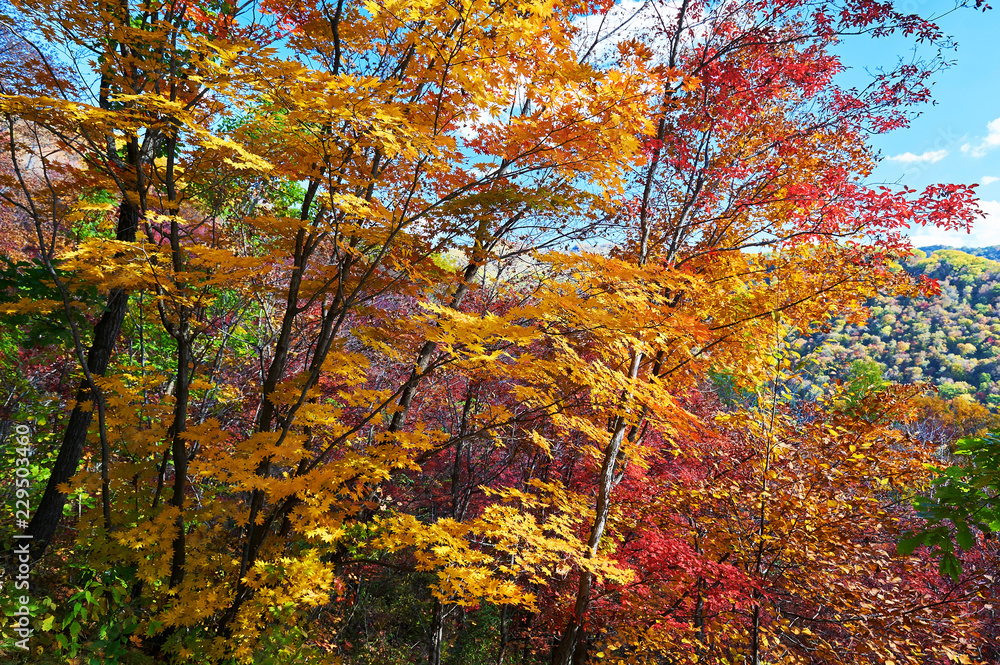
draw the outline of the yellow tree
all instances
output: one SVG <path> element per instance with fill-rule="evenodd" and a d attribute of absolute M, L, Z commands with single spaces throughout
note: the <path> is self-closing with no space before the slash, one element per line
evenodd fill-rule
<path fill-rule="evenodd" d="M 549 243 L 572 234 L 565 217 L 605 207 L 589 190 L 615 191 L 645 129 L 644 59 L 624 48 L 620 67 L 599 69 L 577 61 L 571 18 L 588 6 L 471 3 L 274 3 L 215 11 L 155 2 L 131 6 L 17 4 L 39 32 L 58 42 L 95 53 L 78 64 L 94 73 L 73 84 L 52 67 L 38 89 L 7 89 L 2 105 L 9 121 L 43 128 L 80 160 L 65 169 L 73 181 L 114 193 L 126 231 L 89 240 L 60 254 L 60 220 L 46 218 L 43 210 L 81 209 L 78 201 L 20 186 L 28 202 L 54 202 L 32 209 L 44 258 L 69 310 L 74 289 L 96 287 L 110 293 L 114 325 L 96 328 L 104 364 L 87 364 L 82 319 L 76 339 L 85 382 L 67 435 L 65 472 L 55 473 L 49 487 L 54 495 L 75 469 L 92 409 L 98 413 L 102 477 L 85 472 L 76 481 L 81 489 L 101 488 L 103 510 L 88 517 L 78 539 L 102 561 L 125 560 L 134 567 L 133 596 L 153 602 L 162 632 L 154 648 L 186 650 L 179 626 L 208 628 L 187 639 L 214 641 L 213 654 L 250 658 L 263 606 L 321 604 L 337 566 L 321 559 L 326 548 L 338 556 L 346 527 L 389 473 L 452 441 L 405 419 L 419 384 L 445 359 L 421 323 L 389 345 L 361 321 L 387 293 L 416 303 L 439 300 L 458 308 L 487 258 L 516 248 L 526 230 L 550 224 Z M 398 360 L 409 354 L 413 368 L 393 385 L 371 387 L 368 357 L 346 347 L 349 336 Z M 132 292 L 140 298 L 134 310 L 141 348 L 118 361 L 116 375 L 102 379 Z M 457 247 L 468 257 L 457 281 L 433 259 Z M 304 182 L 293 216 L 269 188 Z M 51 535 L 61 502 L 35 518 L 40 541 Z M 236 338 L 253 335 L 257 366 L 249 366 Z M 285 539 L 292 529 L 304 542 L 288 560 Z M 265 193 L 258 206 L 246 203 L 247 184 Z"/>
<path fill-rule="evenodd" d="M 184 658 L 248 661 L 309 629 L 311 612 L 328 604 L 360 565 L 431 574 L 430 663 L 440 662 L 446 608 L 489 602 L 536 610 L 538 590 L 554 580 L 570 611 L 551 639 L 557 664 L 586 658 L 590 645 L 585 624 L 596 585 L 630 578 L 609 554 L 623 534 L 614 494 L 627 469 L 645 466 L 693 419 L 679 400 L 713 370 L 748 388 L 771 377 L 774 340 L 789 329 L 804 332 L 835 309 L 857 310 L 879 288 L 905 288 L 902 276 L 883 270 L 901 225 L 921 215 L 951 224 L 969 219 L 967 190 L 933 192 L 918 200 L 861 186 L 873 159 L 861 138 L 868 125 L 893 121 L 900 98 L 843 98 L 829 84 L 838 63 L 824 51 L 836 39 L 823 12 L 804 20 L 807 5 L 786 6 L 765 21 L 751 4 L 644 5 L 647 33 L 603 48 L 623 28 L 610 5 L 550 2 L 285 0 L 217 6 L 153 2 L 75 7 L 43 2 L 16 3 L 39 35 L 93 55 L 76 62 L 84 74 L 74 82 L 51 62 L 0 97 L 7 125 L 40 128 L 74 158 L 57 166 L 68 187 L 5 180 L 6 201 L 26 208 L 59 301 L 12 306 L 27 314 L 61 306 L 73 322 L 82 380 L 47 502 L 31 527 L 43 542 L 52 537 L 65 482 L 76 470 L 93 410 L 99 470 L 78 473 L 72 487 L 103 499 L 76 526 L 93 566 L 128 589 L 148 650 Z M 429 473 L 447 452 L 451 458 L 451 498 L 444 515 L 385 497 Z M 97 191 L 118 227 L 80 242 L 63 232 L 64 217 L 92 212 Z M 76 294 L 97 288 L 109 298 L 88 353 Z M 896 20 L 914 30 L 930 29 L 917 19 L 847 5 L 843 29 Z M 510 478 L 463 462 L 472 448 L 509 451 Z M 604 233 L 614 247 L 604 253 L 540 251 L 598 239 Z M 41 150 L 39 142 L 10 141 L 13 163 Z M 446 425 L 430 399 L 439 397 L 461 415 Z M 127 337 L 114 364 L 108 359 L 122 325 Z M 571 469 L 560 478 L 534 471 L 564 463 Z"/>
<path fill-rule="evenodd" d="M 759 381 L 767 352 L 761 340 L 774 339 L 763 318 L 785 316 L 789 327 L 806 331 L 832 307 L 853 307 L 862 293 L 873 293 L 874 283 L 860 286 L 864 279 L 886 273 L 885 256 L 906 247 L 899 230 L 913 222 L 966 225 L 975 215 L 943 201 L 952 197 L 968 201 L 970 189 L 932 188 L 916 199 L 887 189 L 871 190 L 862 185 L 874 162 L 865 134 L 905 124 L 905 106 L 925 96 L 924 79 L 935 65 L 900 69 L 878 78 L 867 92 L 839 90 L 831 83 L 840 63 L 828 50 L 842 32 L 888 23 L 931 40 L 940 37 L 930 22 L 883 7 L 881 14 L 851 2 L 814 10 L 795 3 L 774 7 L 763 17 L 758 3 L 684 2 L 677 4 L 648 3 L 626 19 L 659 67 L 657 131 L 645 141 L 646 164 L 632 173 L 630 196 L 615 219 L 622 238 L 614 256 L 640 268 L 650 265 L 697 275 L 719 289 L 671 288 L 649 294 L 649 299 L 668 298 L 674 311 L 656 322 L 678 317 L 690 336 L 640 334 L 624 323 L 618 345 L 634 344 L 613 363 L 624 385 L 608 418 L 607 438 L 598 457 L 593 520 L 586 541 L 594 557 L 602 546 L 619 470 L 629 457 L 625 440 L 641 441 L 651 409 L 664 407 L 644 399 L 636 385 L 651 385 L 676 395 L 695 372 L 714 371 Z M 558 634 L 552 662 L 567 665 L 586 647 L 584 624 L 594 576 L 583 570 L 567 624 Z M 600 20 L 592 43 L 613 40 L 620 23 Z M 739 254 L 747 250 L 764 251 L 758 262 Z M 775 280 L 795 276 L 784 294 Z M 852 264 L 866 266 L 862 279 Z"/>

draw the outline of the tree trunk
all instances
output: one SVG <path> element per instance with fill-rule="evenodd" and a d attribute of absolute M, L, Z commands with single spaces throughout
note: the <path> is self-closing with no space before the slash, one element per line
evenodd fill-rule
<path fill-rule="evenodd" d="M 760 665 L 761 661 L 760 644 L 761 619 L 760 612 L 759 599 L 755 593 L 755 599 L 759 603 L 754 606 L 752 613 L 751 630 L 749 638 L 749 649 L 750 653 L 747 661 L 747 665 Z"/>
<path fill-rule="evenodd" d="M 32 517 L 26 533 L 33 538 L 32 553 L 35 558 L 41 557 L 54 535 L 62 515 L 66 495 L 57 489 L 59 485 L 66 483 L 77 473 L 79 463 L 82 456 L 94 410 L 83 410 L 81 403 L 94 400 L 85 379 L 80 384 L 76 394 L 76 405 L 70 415 L 63 441 L 41 500 Z M 106 308 L 94 329 L 94 335 L 87 357 L 87 368 L 92 376 L 103 376 L 106 372 L 115 343 L 128 310 L 128 293 L 121 289 L 113 289 L 108 296 Z M 123 196 L 119 209 L 116 239 L 120 241 L 134 242 L 141 211 Z"/>
<path fill-rule="evenodd" d="M 171 504 L 179 509 L 176 520 L 177 532 L 172 545 L 172 557 L 170 581 L 170 589 L 177 586 L 183 581 L 185 561 L 185 526 L 183 514 L 187 467 L 187 451 L 183 436 L 186 430 L 191 377 L 189 365 L 191 361 L 191 344 L 185 324 L 177 336 L 178 351 L 177 374 L 177 386 L 174 421 L 171 427 L 172 443 L 172 453 L 175 473 L 173 493 L 171 497 Z"/>
<path fill-rule="evenodd" d="M 616 420 L 611 439 L 604 452 L 604 459 L 598 483 L 598 487 L 595 517 L 588 540 L 588 556 L 592 557 L 596 556 L 605 531 L 610 510 L 611 494 L 616 484 L 615 478 L 619 455 L 625 436 L 627 424 L 624 418 L 620 416 Z M 579 584 L 573 612 L 567 625 L 553 652 L 552 665 L 572 665 L 577 662 L 574 656 L 577 652 L 586 653 L 585 646 L 582 650 L 578 648 L 584 641 L 583 621 L 589 606 L 593 575 L 590 571 L 581 571 Z M 641 352 L 634 352 L 627 377 L 633 380 L 637 377 L 643 356 Z M 624 395 L 622 401 L 626 402 L 630 395 Z"/>
<path fill-rule="evenodd" d="M 508 643 L 509 634 L 507 617 L 509 612 L 509 605 L 503 605 L 499 619 L 499 624 L 500 632 L 498 649 L 496 661 L 496 665 L 503 665 L 503 663 Z"/>
<path fill-rule="evenodd" d="M 441 652 L 443 640 L 443 636 L 445 612 L 444 606 L 439 599 L 435 598 L 432 613 L 432 619 L 430 629 L 430 651 L 428 661 L 429 665 L 441 665 Z"/>

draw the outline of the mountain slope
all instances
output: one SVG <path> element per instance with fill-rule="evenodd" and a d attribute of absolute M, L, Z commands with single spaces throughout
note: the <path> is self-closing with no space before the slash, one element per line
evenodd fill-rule
<path fill-rule="evenodd" d="M 842 377 L 856 361 L 875 361 L 883 367 L 885 379 L 902 383 L 926 382 L 937 386 L 942 395 L 948 398 L 967 393 L 986 405 L 1000 406 L 1000 262 L 976 255 L 972 251 L 1000 256 L 1000 246 L 966 251 L 938 249 L 929 255 L 919 250 L 902 267 L 912 274 L 939 280 L 941 294 L 931 298 L 879 298 L 873 305 L 871 319 L 863 326 L 845 326 L 843 322 L 836 322 L 829 333 L 816 336 L 805 344 L 807 350 L 814 350 L 813 358 L 817 362 L 816 383 Z"/>

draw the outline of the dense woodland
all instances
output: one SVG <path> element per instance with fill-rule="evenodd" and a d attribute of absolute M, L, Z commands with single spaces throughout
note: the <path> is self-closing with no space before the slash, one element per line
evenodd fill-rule
<path fill-rule="evenodd" d="M 938 249 L 929 254 L 918 249 L 900 265 L 912 276 L 937 281 L 935 293 L 915 297 L 890 295 L 874 298 L 870 308 L 870 318 L 861 324 L 851 325 L 842 320 L 833 323 L 829 332 L 815 335 L 800 349 L 818 363 L 811 382 L 822 382 L 847 376 L 853 363 L 878 363 L 885 379 L 900 383 L 924 383 L 934 387 L 945 399 L 967 394 L 982 404 L 995 407 L 1000 404 L 1000 264 L 967 251 Z M 988 254 L 993 248 L 981 248 L 978 253 Z"/>
<path fill-rule="evenodd" d="M 0 660 L 17 663 L 326 663 L 531 664 L 996 663 L 1000 658 L 998 442 L 994 413 L 992 263 L 945 252 L 913 260 L 905 231 L 917 224 L 964 230 L 981 217 L 973 186 L 943 183 L 920 190 L 867 184 L 878 157 L 868 139 L 907 125 L 947 63 L 952 43 L 930 19 L 875 0 L 690 0 L 617 4 L 603 0 L 250 0 L 241 4 L 168 0 L 14 0 L 0 8 L 0 442 L 5 621 Z M 917 55 L 846 85 L 836 48 L 892 35 L 918 44 Z M 955 7 L 972 21 L 985 4 Z M 940 396 L 913 381 L 933 375 Z"/>

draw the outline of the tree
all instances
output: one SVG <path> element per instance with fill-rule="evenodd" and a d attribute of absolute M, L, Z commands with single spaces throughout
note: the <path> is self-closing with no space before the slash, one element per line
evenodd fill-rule
<path fill-rule="evenodd" d="M 700 260 L 752 248 L 778 248 L 815 242 L 825 249 L 839 240 L 874 242 L 873 254 L 864 249 L 852 259 L 870 264 L 883 262 L 887 252 L 901 248 L 899 229 L 913 219 L 951 219 L 958 200 L 970 196 L 970 189 L 929 187 L 915 202 L 906 199 L 907 191 L 869 190 L 860 184 L 870 165 L 862 135 L 865 130 L 883 130 L 906 122 L 902 108 L 927 94 L 921 80 L 930 72 L 908 67 L 884 76 L 866 93 L 834 90 L 830 79 L 838 64 L 825 50 L 843 30 L 870 29 L 877 32 L 896 29 L 933 39 L 936 31 L 929 22 L 881 8 L 845 6 L 838 25 L 830 13 L 785 4 L 758 22 L 757 4 L 682 3 L 678 8 L 652 5 L 650 26 L 642 41 L 661 48 L 668 73 L 676 68 L 684 74 L 664 84 L 656 136 L 646 144 L 647 163 L 634 177 L 633 201 L 622 221 L 630 236 L 620 255 L 640 266 L 652 261 L 674 268 L 711 272 Z M 772 310 L 730 307 L 719 318 L 686 289 L 666 291 L 683 307 L 693 307 L 695 321 L 713 320 L 711 333 L 691 346 L 712 349 L 710 362 L 725 370 L 728 359 L 717 345 L 734 333 L 773 338 L 771 331 L 745 331 L 741 317 L 773 315 L 793 305 L 758 281 L 752 286 L 734 279 L 726 285 L 728 295 L 744 289 L 754 295 L 774 297 Z M 622 413 L 614 414 L 601 465 L 594 519 L 587 542 L 593 556 L 601 545 L 625 433 L 641 433 L 644 405 L 633 405 L 632 386 L 622 390 Z M 625 381 L 669 380 L 672 369 L 690 363 L 668 343 L 643 352 L 637 347 L 621 365 Z M 569 665 L 583 645 L 582 626 L 589 602 L 593 575 L 583 570 L 573 610 L 554 653 L 553 663 Z M 820 251 L 782 254 L 766 271 L 808 275 Z M 807 283 L 795 292 L 806 302 L 819 300 L 841 284 Z M 813 309 L 811 322 L 823 318 Z"/>
<path fill-rule="evenodd" d="M 8 124 L 48 136 L 73 160 L 42 162 L 61 179 L 4 181 L 5 202 L 24 211 L 36 232 L 36 253 L 58 298 L 8 306 L 18 315 L 61 309 L 71 324 L 81 386 L 66 425 L 66 470 L 96 411 L 90 463 L 72 478 L 71 491 L 101 499 L 76 521 L 76 538 L 107 599 L 134 620 L 110 642 L 138 642 L 155 655 L 216 661 L 288 658 L 317 647 L 307 637 L 318 614 L 348 600 L 348 588 L 378 566 L 423 586 L 428 662 L 443 661 L 448 619 L 486 604 L 506 608 L 499 631 L 509 637 L 513 619 L 560 664 L 587 659 L 598 636 L 587 627 L 597 591 L 628 583 L 635 571 L 614 555 L 630 516 L 620 500 L 625 479 L 668 456 L 684 430 L 719 426 L 691 415 L 684 402 L 709 374 L 726 377 L 734 394 L 753 394 L 773 382 L 784 337 L 809 332 L 842 311 L 857 319 L 877 290 L 914 294 L 907 273 L 891 270 L 908 222 L 966 226 L 977 214 L 970 187 L 938 186 L 919 194 L 864 186 L 873 159 L 864 134 L 904 123 L 906 105 L 924 98 L 930 68 L 900 68 L 859 93 L 832 86 L 837 60 L 826 51 L 841 32 L 894 30 L 937 41 L 934 24 L 865 2 L 814 13 L 804 5 L 644 4 L 645 33 L 621 39 L 624 10 L 597 3 L 328 2 L 268 1 L 237 6 L 159 3 L 74 8 L 37 1 L 16 5 L 32 26 L 17 33 L 26 42 L 41 33 L 69 51 L 90 50 L 75 81 L 51 66 L 0 100 Z M 115 230 L 82 237 L 66 232 L 66 220 L 96 211 L 116 221 Z M 88 358 L 86 293 L 107 298 L 94 331 Z M 86 629 L 109 645 L 107 625 L 116 612 L 101 610 Z M 42 148 L 11 138 L 12 164 Z M 655 496 L 661 525 L 679 507 Z M 607 252 L 579 251 L 602 235 L 612 240 Z M 54 530 L 55 507 L 31 526 Z M 555 610 L 532 622 L 543 600 Z"/>
<path fill-rule="evenodd" d="M 891 428 L 891 421 L 901 418 L 912 390 L 888 387 L 866 396 L 847 413 L 848 390 L 835 388 L 823 401 L 800 410 L 772 402 L 774 395 L 759 395 L 757 409 L 725 413 L 710 396 L 693 396 L 685 405 L 703 417 L 715 411 L 722 427 L 694 429 L 622 484 L 620 536 L 614 557 L 635 573 L 626 584 L 608 585 L 595 605 L 593 648 L 612 662 L 652 662 L 666 658 L 707 662 L 745 661 L 834 662 L 904 661 L 929 655 L 955 658 L 966 653 L 965 639 L 974 629 L 968 597 L 983 589 L 975 577 L 958 586 L 935 584 L 936 569 L 922 558 L 894 559 L 894 539 L 908 524 L 892 495 L 926 476 L 927 449 L 906 440 Z"/>
<path fill-rule="evenodd" d="M 283 552 L 273 540 L 292 529 L 329 541 L 344 530 L 317 508 L 348 489 L 357 498 L 342 506 L 341 519 L 355 519 L 387 472 L 414 464 L 413 457 L 444 443 L 423 430 L 402 431 L 417 387 L 444 360 L 432 341 L 407 349 L 422 327 L 405 332 L 397 353 L 415 356 L 417 367 L 370 403 L 357 401 L 366 381 L 364 356 L 343 347 L 344 334 L 360 326 L 388 293 L 425 301 L 439 287 L 452 291 L 444 303 L 458 308 L 484 261 L 520 234 L 551 222 L 548 243 L 568 233 L 560 215 L 604 206 L 585 191 L 596 182 L 610 192 L 646 123 L 641 70 L 597 70 L 576 62 L 568 17 L 584 7 L 427 7 L 408 17 L 392 4 L 364 9 L 319 3 L 286 8 L 262 4 L 263 23 L 247 23 L 223 11 L 206 23 L 204 11 L 159 4 L 103 12 L 99 23 L 86 23 L 92 9 L 19 4 L 41 30 L 96 53 L 100 86 L 94 104 L 83 104 L 84 91 L 51 76 L 43 80 L 46 104 L 25 90 L 4 100 L 9 123 L 31 123 L 52 134 L 119 190 L 124 233 L 80 243 L 59 264 L 77 283 L 61 285 L 66 299 L 79 283 L 110 290 L 109 324 L 96 333 L 102 361 L 81 361 L 88 392 L 79 394 L 75 431 L 85 430 L 90 396 L 101 420 L 103 515 L 91 522 L 101 556 L 155 541 L 171 545 L 126 555 L 140 583 L 133 590 L 164 602 L 163 623 L 176 627 L 207 611 L 237 657 L 251 652 L 255 629 L 244 606 L 253 599 L 274 600 L 254 584 L 254 572 Z M 136 311 L 139 329 L 158 328 L 170 378 L 145 370 L 124 378 L 133 358 L 119 360 L 118 375 L 101 382 L 130 291 L 148 294 L 150 302 Z M 307 182 L 297 220 L 253 206 L 238 218 L 227 218 L 237 177 Z M 259 346 L 260 374 L 244 376 L 240 350 L 226 340 L 250 319 Z M 218 486 L 223 514 L 189 504 L 189 477 Z M 434 257 L 455 246 L 468 248 L 468 264 L 456 283 L 435 264 Z M 214 417 L 227 385 L 243 386 L 247 407 L 225 423 Z M 304 555 L 297 602 L 323 599 L 310 589 L 320 560 L 316 551 Z M 236 554 L 237 567 L 225 571 L 221 596 L 196 595 L 218 581 L 217 548 L 223 543 Z M 41 243 L 59 237 L 59 220 L 45 220 L 36 205 L 32 213 Z M 356 367 L 331 385 L 333 396 L 320 399 L 320 378 L 336 367 Z M 233 129 L 212 124 L 212 115 L 240 110 L 246 120 Z M 110 510 L 112 493 L 134 508 L 115 519 Z M 301 60 L 281 58 L 266 49 L 277 39 Z M 128 462 L 111 470 L 110 441 Z M 328 400 L 334 396 L 349 409 L 342 422 Z M 29 201 L 56 194 L 20 187 Z M 58 259 L 54 249 L 44 256 L 54 280 Z M 522 90 L 529 91 L 516 110 L 502 111 Z M 393 417 L 384 432 L 371 429 L 386 412 Z M 117 143 L 124 141 L 131 161 L 120 163 Z M 50 511 L 36 515 L 36 523 L 52 525 Z M 307 486 L 318 492 L 319 505 L 303 494 Z M 169 584 L 154 592 L 163 569 Z M 379 336 L 353 335 L 377 346 Z M 120 406 L 104 418 L 108 399 Z M 476 166 L 463 151 L 481 153 Z M 76 449 L 64 443 L 71 466 Z M 496 58 L 515 66 L 497 70 Z"/>
<path fill-rule="evenodd" d="M 171 180 L 177 137 L 170 135 L 184 113 L 191 119 L 212 111 L 198 106 L 205 94 L 191 89 L 189 77 L 201 73 L 184 59 L 197 56 L 192 44 L 178 43 L 189 17 L 172 5 L 142 7 L 134 16 L 128 7 L 18 3 L 20 21 L 7 27 L 12 40 L 31 55 L 20 62 L 25 79 L 6 83 L 4 107 L 9 153 L 15 172 L 3 182 L 5 202 L 25 215 L 33 227 L 35 253 L 55 281 L 58 297 L 46 306 L 69 308 L 72 295 L 55 270 L 56 257 L 64 248 L 66 230 L 86 209 L 103 209 L 81 198 L 95 192 L 116 192 L 117 206 L 114 240 L 122 244 L 135 243 L 140 223 L 150 210 L 147 195 L 155 174 L 154 160 L 164 149 L 168 153 L 167 180 Z M 102 465 L 107 469 L 109 452 L 104 423 L 104 400 L 95 378 L 105 374 L 128 309 L 128 285 L 120 281 L 107 289 L 106 301 L 86 349 L 84 335 L 90 322 L 69 320 L 83 376 L 50 479 L 28 529 L 37 542 L 35 553 L 40 556 L 52 537 L 61 516 L 65 495 L 58 489 L 76 473 L 94 410 L 98 415 L 102 441 Z M 93 89 L 89 89 L 62 63 L 33 42 L 35 34 L 47 34 L 63 48 L 79 49 L 91 57 Z M 106 474 L 103 488 L 106 521 L 111 517 Z M 159 194 L 174 198 L 172 180 Z M 39 162 L 30 173 L 28 154 L 36 157 Z M 36 312 L 47 303 L 30 303 Z"/>

